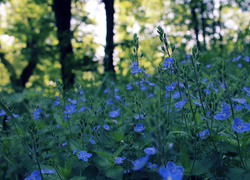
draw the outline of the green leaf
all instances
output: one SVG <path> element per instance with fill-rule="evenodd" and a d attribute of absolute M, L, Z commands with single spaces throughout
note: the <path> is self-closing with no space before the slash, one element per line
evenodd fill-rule
<path fill-rule="evenodd" d="M 180 149 L 181 153 L 179 154 L 181 154 L 180 159 L 182 165 L 185 170 L 185 173 L 189 173 L 190 171 L 190 160 L 187 148 L 185 147 L 187 146 L 182 145 Z"/>
<path fill-rule="evenodd" d="M 114 158 L 119 156 L 119 155 L 124 149 L 127 145 L 126 144 L 122 146 L 121 146 L 114 152 L 113 156 Z"/>
<path fill-rule="evenodd" d="M 201 159 L 203 160 L 196 160 L 193 168 L 191 171 L 191 175 L 200 175 L 205 173 L 209 171 L 209 170 L 220 158 L 220 153 L 217 153 L 213 155 L 209 158 L 210 157 L 205 157 L 205 156 Z"/>
<path fill-rule="evenodd" d="M 119 132 L 112 132 L 112 135 L 115 141 L 118 142 L 120 142 L 123 138 L 124 140 L 124 136 L 123 133 Z"/>
<path fill-rule="evenodd" d="M 85 176 L 89 179 L 93 179 L 98 175 L 99 171 L 99 169 L 94 165 L 90 165 L 84 169 L 83 174 Z"/>
<path fill-rule="evenodd" d="M 99 166 L 103 169 L 105 169 L 111 167 L 112 165 L 109 160 L 105 157 L 99 154 L 95 157 L 91 159 Z"/>
<path fill-rule="evenodd" d="M 246 173 L 244 169 L 240 168 L 233 168 L 229 169 L 229 171 L 227 175 L 230 179 L 239 179 L 243 180 L 244 178 L 245 173 Z"/>
<path fill-rule="evenodd" d="M 92 151 L 103 156 L 104 156 L 107 160 L 112 161 L 113 159 L 112 155 L 103 151 L 94 151 L 94 150 Z"/>
<path fill-rule="evenodd" d="M 104 172 L 105 172 L 106 177 L 111 178 L 117 180 L 122 180 L 122 178 L 124 170 L 121 166 L 114 166 L 114 167 L 106 169 Z"/>
<path fill-rule="evenodd" d="M 86 177 L 76 176 L 71 178 L 69 179 L 71 180 L 86 180 Z"/>
<path fill-rule="evenodd" d="M 168 134 L 180 134 L 188 136 L 193 139 L 193 137 L 189 134 L 183 131 L 173 131 Z"/>

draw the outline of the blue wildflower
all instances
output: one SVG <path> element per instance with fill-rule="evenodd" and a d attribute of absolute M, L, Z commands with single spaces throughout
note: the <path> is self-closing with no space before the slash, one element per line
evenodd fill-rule
<path fill-rule="evenodd" d="M 120 109 L 116 109 L 118 110 L 113 111 L 112 110 L 109 114 L 110 117 L 114 118 L 119 116 Z"/>
<path fill-rule="evenodd" d="M 170 67 L 173 62 L 173 58 L 169 57 L 166 57 L 164 61 L 166 62 L 163 62 L 163 65 L 168 68 L 170 68 Z"/>
<path fill-rule="evenodd" d="M 109 88 L 108 87 L 102 92 L 106 94 L 107 92 L 108 94 Z"/>
<path fill-rule="evenodd" d="M 134 167 L 133 166 L 132 170 L 136 171 L 140 170 L 144 167 L 147 162 L 149 158 L 148 154 L 147 156 L 142 157 L 134 161 L 131 161 Z"/>
<path fill-rule="evenodd" d="M 97 131 L 100 127 L 102 125 L 98 125 L 98 126 L 93 128 L 94 131 Z"/>
<path fill-rule="evenodd" d="M 176 85 L 177 85 L 177 82 L 172 83 L 170 86 L 168 86 L 164 87 L 166 88 L 166 91 L 170 91 L 174 90 Z"/>
<path fill-rule="evenodd" d="M 144 151 L 146 154 L 150 155 L 157 154 L 155 153 L 159 150 L 157 150 L 156 147 L 151 147 L 144 149 Z"/>
<path fill-rule="evenodd" d="M 243 109 L 243 106 L 236 104 L 234 108 L 235 108 L 235 110 L 239 111 Z"/>
<path fill-rule="evenodd" d="M 67 141 L 65 141 L 62 145 L 62 147 L 67 145 Z"/>
<path fill-rule="evenodd" d="M 209 68 L 213 65 L 211 64 L 206 65 L 207 68 Z"/>
<path fill-rule="evenodd" d="M 131 85 L 131 83 L 130 83 L 126 85 L 126 90 L 132 90 L 133 89 Z"/>
<path fill-rule="evenodd" d="M 148 166 L 146 166 L 150 169 L 154 169 L 158 167 L 158 165 L 154 164 L 153 164 L 150 162 L 148 162 Z"/>
<path fill-rule="evenodd" d="M 77 104 L 77 100 L 71 100 L 69 97 L 68 100 L 70 102 L 72 102 L 70 103 L 76 105 Z"/>
<path fill-rule="evenodd" d="M 91 136 L 90 140 L 89 138 L 90 143 L 94 145 L 95 143 L 96 145 L 96 143 L 92 136 Z"/>
<path fill-rule="evenodd" d="M 246 99 L 241 98 L 243 99 L 233 98 L 232 99 L 232 100 L 237 102 L 243 104 L 246 102 Z"/>
<path fill-rule="evenodd" d="M 182 107 L 186 104 L 187 99 L 185 97 L 183 100 L 176 103 L 175 102 L 175 107 L 180 109 L 176 110 L 179 111 L 183 108 Z"/>
<path fill-rule="evenodd" d="M 90 108 L 82 106 L 80 109 L 80 110 L 77 111 L 80 112 L 87 110 L 90 110 Z"/>
<path fill-rule="evenodd" d="M 68 115 L 64 115 L 65 122 L 66 121 L 67 121 L 72 117 Z"/>
<path fill-rule="evenodd" d="M 204 80 L 201 82 L 205 83 L 207 81 L 207 77 L 205 76 Z"/>
<path fill-rule="evenodd" d="M 240 62 L 238 65 L 239 68 L 242 68 L 242 64 Z"/>
<path fill-rule="evenodd" d="M 36 107 L 34 111 L 32 111 L 34 115 L 33 119 L 38 119 L 42 116 L 40 116 L 41 108 L 37 109 Z"/>
<path fill-rule="evenodd" d="M 73 154 L 76 154 L 77 150 L 77 149 L 73 151 Z"/>
<path fill-rule="evenodd" d="M 145 128 L 145 126 L 144 128 L 142 124 L 137 124 L 135 128 L 134 127 L 134 131 L 139 132 L 143 131 Z"/>
<path fill-rule="evenodd" d="M 55 171 L 51 169 L 52 170 L 48 169 L 50 170 L 41 170 L 41 173 L 44 174 L 51 174 L 55 173 Z"/>
<path fill-rule="evenodd" d="M 126 158 L 125 156 L 121 157 L 115 157 L 115 158 L 114 162 L 118 164 L 122 164 L 123 162 Z"/>
<path fill-rule="evenodd" d="M 243 55 L 239 55 L 233 59 L 232 62 L 236 62 L 240 60 L 242 56 Z"/>
<path fill-rule="evenodd" d="M 133 73 L 139 73 L 144 70 L 142 69 L 137 66 L 136 66 L 132 68 L 134 69 L 130 71 Z"/>
<path fill-rule="evenodd" d="M 114 101 L 112 99 L 108 99 L 106 102 L 106 105 L 110 105 L 114 104 Z"/>
<path fill-rule="evenodd" d="M 140 114 L 140 117 L 139 115 L 135 115 L 134 118 L 138 120 L 139 118 L 144 119 L 145 119 L 146 115 L 146 112 L 144 117 L 144 114 Z"/>
<path fill-rule="evenodd" d="M 76 112 L 76 105 L 72 104 L 73 105 L 66 106 L 65 109 L 64 113 L 66 114 L 70 114 Z"/>
<path fill-rule="evenodd" d="M 61 100 L 59 99 L 58 99 L 52 103 L 54 104 L 52 105 L 56 106 L 60 104 Z"/>
<path fill-rule="evenodd" d="M 204 89 L 204 91 L 205 91 L 207 95 L 211 93 L 210 92 L 209 89 Z"/>
<path fill-rule="evenodd" d="M 202 132 L 199 132 L 199 137 L 200 135 L 201 139 L 206 139 L 209 134 L 210 136 L 209 131 L 210 130 L 206 129 Z"/>
<path fill-rule="evenodd" d="M 174 94 L 172 96 L 173 99 L 178 99 L 180 96 L 180 93 L 178 92 L 174 92 Z M 181 94 L 182 96 L 183 94 L 184 93 Z"/>
<path fill-rule="evenodd" d="M 108 132 L 110 129 L 109 125 L 105 124 L 103 126 L 104 130 L 105 128 Z"/>
<path fill-rule="evenodd" d="M 176 166 L 174 163 L 169 161 L 166 166 L 166 168 L 161 166 L 158 171 L 160 175 L 161 175 L 163 179 L 180 180 L 181 180 L 183 176 L 184 168 L 180 166 Z"/>
<path fill-rule="evenodd" d="M 202 106 L 202 104 L 198 101 L 194 101 L 193 103 L 198 106 Z"/>
<path fill-rule="evenodd" d="M 85 152 L 87 151 L 80 151 L 78 157 L 81 161 L 83 158 L 84 161 L 88 161 L 88 157 L 89 158 L 93 155 L 90 153 Z"/>
<path fill-rule="evenodd" d="M 227 106 L 223 108 L 221 112 L 218 113 L 213 117 L 218 120 L 222 120 L 227 119 L 230 115 L 230 108 Z"/>
<path fill-rule="evenodd" d="M 243 123 L 243 120 L 239 118 L 236 117 L 234 120 L 234 125 L 233 123 L 232 128 L 238 133 L 242 133 L 246 131 L 249 131 L 250 129 L 250 124 L 248 123 Z"/>
<path fill-rule="evenodd" d="M 2 116 L 6 114 L 6 112 L 2 109 L 0 113 L 0 116 Z"/>
<path fill-rule="evenodd" d="M 250 60 L 250 56 L 246 55 L 243 59 L 247 62 L 249 62 Z"/>
<path fill-rule="evenodd" d="M 39 170 L 35 170 L 31 173 L 32 174 L 24 179 L 25 180 L 40 180 L 41 179 L 40 172 Z"/>

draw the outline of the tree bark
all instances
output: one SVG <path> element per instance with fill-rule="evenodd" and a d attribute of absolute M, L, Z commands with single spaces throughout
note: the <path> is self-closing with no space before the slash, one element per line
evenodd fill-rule
<path fill-rule="evenodd" d="M 57 37 L 59 41 L 58 48 L 60 52 L 60 58 L 61 70 L 63 85 L 63 89 L 65 90 L 69 89 L 73 87 L 74 83 L 75 74 L 72 71 L 73 67 L 74 57 L 73 50 L 71 42 L 72 37 L 72 33 L 70 29 L 71 11 L 71 0 L 53 0 L 53 9 L 55 13 L 56 24 L 57 28 Z"/>
<path fill-rule="evenodd" d="M 105 4 L 106 16 L 106 31 L 107 29 L 106 40 L 105 52 L 104 63 L 104 67 L 105 73 L 111 74 L 111 76 L 115 77 L 115 72 L 113 62 L 114 40 L 113 42 L 114 31 L 113 33 L 114 27 L 114 0 L 103 0 L 104 4 Z"/>
<path fill-rule="evenodd" d="M 199 37 L 198 39 L 199 33 L 199 24 L 197 15 L 195 11 L 196 8 L 198 8 L 196 0 L 192 0 L 190 6 L 191 4 L 191 9 L 192 21 L 194 28 L 196 39 L 198 49 L 201 50 L 200 46 Z"/>

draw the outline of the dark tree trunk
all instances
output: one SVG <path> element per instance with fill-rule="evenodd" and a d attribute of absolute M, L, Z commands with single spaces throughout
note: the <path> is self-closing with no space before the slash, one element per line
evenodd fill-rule
<path fill-rule="evenodd" d="M 222 2 L 220 2 L 219 10 L 219 14 L 218 25 L 220 29 L 219 35 L 220 47 L 220 51 L 223 52 L 223 37 L 221 33 L 222 29 L 221 19 L 222 13 L 222 9 L 223 5 L 222 7 Z"/>
<path fill-rule="evenodd" d="M 205 52 L 206 48 L 206 30 L 207 24 L 206 26 L 207 22 L 206 24 L 205 14 L 206 10 L 205 8 L 206 6 L 205 2 L 202 1 L 201 4 L 201 11 L 202 19 L 201 17 L 202 23 L 202 27 L 203 41 L 203 49 Z"/>
<path fill-rule="evenodd" d="M 105 73 L 107 73 L 111 74 L 111 76 L 115 77 L 115 72 L 113 62 L 113 58 L 114 44 L 113 40 L 114 32 L 113 33 L 114 25 L 114 0 L 103 0 L 104 4 L 105 4 L 106 16 L 106 31 L 107 29 L 106 40 L 105 52 L 104 63 L 104 67 Z"/>
<path fill-rule="evenodd" d="M 73 87 L 74 83 L 75 74 L 72 72 L 73 66 L 74 58 L 72 46 L 71 41 L 72 37 L 72 33 L 70 29 L 71 11 L 71 0 L 53 0 L 53 9 L 55 13 L 56 24 L 57 28 L 57 35 L 59 42 L 58 46 L 60 53 L 61 75 L 62 73 L 63 88 L 64 90 L 69 89 Z"/>
<path fill-rule="evenodd" d="M 199 32 L 199 24 L 197 15 L 195 11 L 196 7 L 197 9 L 198 7 L 196 0 L 192 0 L 190 6 L 191 4 L 191 9 L 192 21 L 194 28 L 196 38 L 197 44 L 198 49 L 201 50 L 200 45 L 199 38 L 198 40 Z"/>

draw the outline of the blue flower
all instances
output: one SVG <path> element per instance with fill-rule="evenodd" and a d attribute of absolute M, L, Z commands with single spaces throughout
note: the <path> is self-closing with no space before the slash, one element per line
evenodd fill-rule
<path fill-rule="evenodd" d="M 2 109 L 0 113 L 1 116 L 5 115 L 7 113 Z"/>
<path fill-rule="evenodd" d="M 61 99 L 57 99 L 57 100 L 53 102 L 54 106 L 55 106 L 59 105 L 61 101 L 59 100 Z"/>
<path fill-rule="evenodd" d="M 205 91 L 207 95 L 211 93 L 210 92 L 209 89 L 204 89 L 204 91 Z"/>
<path fill-rule="evenodd" d="M 240 60 L 242 56 L 243 55 L 239 55 L 233 59 L 232 62 L 235 62 Z"/>
<path fill-rule="evenodd" d="M 137 124 L 135 128 L 134 127 L 134 131 L 139 132 L 143 131 L 145 128 L 145 126 L 144 128 L 142 124 Z"/>
<path fill-rule="evenodd" d="M 121 157 L 115 157 L 115 161 L 114 162 L 118 164 L 122 164 L 123 162 L 126 158 L 125 156 Z"/>
<path fill-rule="evenodd" d="M 246 99 L 241 98 L 243 99 L 233 98 L 232 99 L 232 100 L 237 102 L 243 104 L 246 102 Z"/>
<path fill-rule="evenodd" d="M 234 108 L 235 108 L 235 110 L 239 111 L 243 109 L 243 106 L 236 104 Z"/>
<path fill-rule="evenodd" d="M 69 97 L 68 100 L 70 102 L 72 102 L 70 103 L 76 105 L 77 104 L 77 100 L 71 100 Z"/>
<path fill-rule="evenodd" d="M 180 111 L 182 108 L 186 103 L 187 99 L 185 97 L 183 100 L 176 103 L 175 102 L 175 107 L 180 108 L 176 111 Z"/>
<path fill-rule="evenodd" d="M 230 108 L 227 106 L 223 108 L 222 110 L 223 111 L 218 113 L 213 117 L 218 120 L 223 120 L 229 118 L 230 114 Z"/>
<path fill-rule="evenodd" d="M 34 115 L 33 119 L 37 119 L 41 117 L 40 115 L 41 109 L 42 108 L 37 109 L 36 107 L 34 111 L 32 111 Z"/>
<path fill-rule="evenodd" d="M 206 65 L 207 68 L 209 68 L 213 65 L 211 64 Z"/>
<path fill-rule="evenodd" d="M 238 133 L 242 133 L 246 131 L 249 131 L 250 129 L 250 124 L 248 123 L 243 123 L 243 120 L 239 118 L 236 117 L 234 120 L 234 125 L 233 123 L 232 128 Z"/>
<path fill-rule="evenodd" d="M 65 141 L 62 145 L 62 147 L 67 145 L 67 141 Z"/>
<path fill-rule="evenodd" d="M 39 170 L 35 170 L 31 173 L 32 174 L 24 179 L 25 180 L 40 180 L 41 179 Z"/>
<path fill-rule="evenodd" d="M 180 93 L 178 92 L 174 92 L 174 94 L 172 96 L 173 99 L 178 99 L 180 96 Z M 184 94 L 182 93 L 181 93 L 182 96 Z"/>
<path fill-rule="evenodd" d="M 150 155 L 157 154 L 155 153 L 159 150 L 157 150 L 156 147 L 151 147 L 144 149 L 144 151 L 146 154 Z"/>
<path fill-rule="evenodd" d="M 207 81 L 207 77 L 205 76 L 204 80 L 201 82 L 205 83 Z"/>
<path fill-rule="evenodd" d="M 90 143 L 94 145 L 95 143 L 96 145 L 96 143 L 92 136 L 91 136 L 90 140 L 89 138 Z"/>
<path fill-rule="evenodd" d="M 42 174 L 51 174 L 55 173 L 55 171 L 51 169 L 52 170 L 48 169 L 50 170 L 41 170 Z"/>
<path fill-rule="evenodd" d="M 246 55 L 244 58 L 245 61 L 248 62 L 250 61 L 250 56 Z"/>
<path fill-rule="evenodd" d="M 166 62 L 162 62 L 164 63 L 162 64 L 168 68 L 170 68 L 170 67 L 173 62 L 173 58 L 170 57 L 166 57 L 164 61 Z"/>
<path fill-rule="evenodd" d="M 115 110 L 117 111 L 111 111 L 109 114 L 110 117 L 114 118 L 119 116 L 120 109 Z"/>
<path fill-rule="evenodd" d="M 68 115 L 64 115 L 65 122 L 66 121 L 67 121 L 72 117 Z"/>
<path fill-rule="evenodd" d="M 209 134 L 210 136 L 209 131 L 210 130 L 206 129 L 202 132 L 199 132 L 199 137 L 200 135 L 201 139 L 206 139 Z"/>
<path fill-rule="evenodd" d="M 198 101 L 197 101 L 193 102 L 193 103 L 198 106 L 202 106 L 200 102 Z"/>
<path fill-rule="evenodd" d="M 154 169 L 158 167 L 158 165 L 154 164 L 153 164 L 150 162 L 148 162 L 148 166 L 147 167 L 151 169 Z"/>
<path fill-rule="evenodd" d="M 84 161 L 88 161 L 88 157 L 89 158 L 93 155 L 90 153 L 85 152 L 87 151 L 80 151 L 78 157 L 81 161 L 83 158 Z"/>
<path fill-rule="evenodd" d="M 238 65 L 239 68 L 242 68 L 242 64 L 240 62 Z"/>
<path fill-rule="evenodd" d="M 72 104 L 73 105 L 67 106 L 66 105 L 65 109 L 64 113 L 66 114 L 70 114 L 76 112 L 76 105 Z"/>
<path fill-rule="evenodd" d="M 144 70 L 142 69 L 137 66 L 136 66 L 132 68 L 134 69 L 130 71 L 133 73 L 139 73 Z"/>
<path fill-rule="evenodd" d="M 140 170 L 144 167 L 148 160 L 149 156 L 147 156 L 149 155 L 142 157 L 134 161 L 131 161 L 134 167 L 133 166 L 132 170 L 136 171 Z"/>
<path fill-rule="evenodd" d="M 133 62 L 130 66 L 131 68 L 135 67 L 139 65 L 138 62 L 139 61 L 137 61 Z"/>
<path fill-rule="evenodd" d="M 176 85 L 177 85 L 177 82 L 172 83 L 170 86 L 168 86 L 164 87 L 166 88 L 166 91 L 170 91 L 174 90 Z"/>
<path fill-rule="evenodd" d="M 140 114 L 140 117 L 139 115 L 135 115 L 134 118 L 137 119 L 142 118 L 140 119 L 145 119 L 146 115 L 144 117 L 144 114 Z M 145 114 L 146 114 L 146 113 L 145 112 Z"/>
<path fill-rule="evenodd" d="M 110 129 L 109 125 L 105 124 L 103 125 L 104 129 L 106 129 L 108 132 Z"/>
<path fill-rule="evenodd" d="M 133 89 L 131 85 L 131 83 L 130 83 L 126 85 L 126 90 L 132 90 Z"/>
<path fill-rule="evenodd" d="M 77 151 L 77 149 L 73 151 L 73 153 L 74 155 Z"/>
<path fill-rule="evenodd" d="M 163 179 L 177 180 L 181 180 L 183 176 L 184 168 L 180 166 L 176 166 L 174 163 L 169 161 L 166 166 L 166 168 L 161 166 L 158 171 L 160 175 L 161 175 Z"/>
<path fill-rule="evenodd" d="M 77 111 L 80 112 L 87 110 L 90 110 L 90 108 L 82 106 L 80 109 L 80 110 Z"/>

